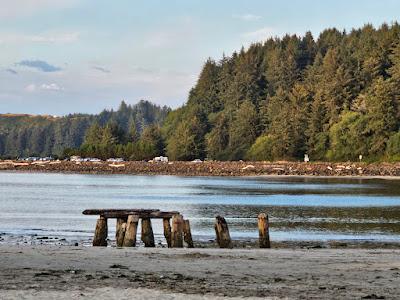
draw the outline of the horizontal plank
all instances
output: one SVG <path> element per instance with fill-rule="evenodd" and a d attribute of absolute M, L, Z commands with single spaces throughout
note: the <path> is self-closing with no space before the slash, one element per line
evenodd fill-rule
<path fill-rule="evenodd" d="M 101 215 L 101 214 L 113 212 L 114 213 L 130 213 L 134 212 L 141 213 L 149 213 L 153 212 L 160 211 L 159 209 L 87 209 L 82 212 L 85 215 Z"/>
<path fill-rule="evenodd" d="M 134 215 L 140 218 L 172 218 L 173 215 L 179 214 L 179 211 L 164 211 L 156 210 L 136 209 L 93 209 L 89 210 L 82 211 L 84 215 L 100 215 L 106 218 L 126 218 L 130 215 Z"/>
<path fill-rule="evenodd" d="M 101 215 L 105 217 L 106 218 L 126 218 L 130 215 L 134 215 L 138 217 L 139 218 L 149 218 L 158 219 L 171 218 L 175 215 L 180 213 L 178 212 L 163 212 L 159 211 L 161 212 L 152 212 L 148 213 L 144 212 L 134 212 L 130 213 L 124 212 L 125 213 L 115 212 L 106 212 Z"/>

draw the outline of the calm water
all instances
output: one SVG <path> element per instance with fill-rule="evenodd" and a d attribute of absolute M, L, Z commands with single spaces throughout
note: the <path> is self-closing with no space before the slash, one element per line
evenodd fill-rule
<path fill-rule="evenodd" d="M 45 236 L 63 238 L 68 240 L 89 242 L 95 225 L 96 216 L 84 216 L 80 213 L 86 208 L 155 208 L 163 210 L 178 210 L 191 221 L 193 235 L 198 239 L 209 239 L 214 237 L 213 225 L 214 217 L 218 214 L 226 217 L 233 238 L 256 238 L 258 233 L 256 217 L 259 212 L 269 212 L 271 224 L 271 237 L 275 240 L 315 240 L 354 239 L 388 241 L 400 241 L 400 181 L 380 180 L 309 178 L 241 178 L 154 176 L 37 174 L 0 172 L 0 242 L 6 242 L 20 238 Z M 160 239 L 162 231 L 161 223 L 156 221 L 153 229 Z M 114 221 L 109 221 L 110 237 L 113 237 Z"/>

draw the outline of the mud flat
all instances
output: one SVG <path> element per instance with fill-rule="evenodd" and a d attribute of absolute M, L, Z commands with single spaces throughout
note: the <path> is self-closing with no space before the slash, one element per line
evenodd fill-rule
<path fill-rule="evenodd" d="M 245 176 L 276 175 L 299 176 L 340 176 L 363 177 L 384 177 L 393 179 L 400 178 L 400 163 L 375 163 L 371 164 L 361 163 L 312 163 L 290 162 L 278 162 L 274 163 L 266 162 L 226 162 L 210 161 L 197 163 L 193 162 L 184 162 L 154 163 L 138 161 L 132 161 L 115 164 L 106 162 L 78 162 L 80 163 L 65 161 L 43 162 L 32 162 L 0 161 L 0 170 L 42 172 L 86 173 L 101 174 L 124 174 L 157 175 L 203 176 Z"/>
<path fill-rule="evenodd" d="M 0 245 L 0 299 L 69 299 L 84 298 L 109 299 L 123 298 L 150 299 L 216 299 L 224 297 L 246 297 L 279 299 L 398 299 L 400 295 L 400 250 L 390 249 L 237 249 L 230 250 L 216 249 L 111 248 L 36 246 L 22 246 Z"/>

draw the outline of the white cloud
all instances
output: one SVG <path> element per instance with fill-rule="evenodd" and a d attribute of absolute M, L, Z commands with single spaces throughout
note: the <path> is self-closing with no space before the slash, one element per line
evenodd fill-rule
<path fill-rule="evenodd" d="M 33 92 L 36 91 L 36 85 L 34 84 L 30 84 L 26 86 L 25 89 L 25 90 L 29 92 Z"/>
<path fill-rule="evenodd" d="M 71 32 L 69 33 L 52 34 L 48 34 L 36 35 L 26 36 L 26 40 L 33 42 L 46 43 L 71 43 L 77 41 L 79 37 L 80 33 L 78 32 Z"/>
<path fill-rule="evenodd" d="M 111 73 L 111 70 L 101 66 L 94 66 L 92 67 L 95 71 L 96 70 L 102 73 L 107 73 L 105 74 Z"/>
<path fill-rule="evenodd" d="M 73 43 L 79 39 L 80 33 L 78 32 L 49 32 L 29 35 L 25 34 L 17 33 L 9 33 L 11 32 L 6 33 L 2 32 L 4 33 L 0 33 L 0 44 L 18 44 L 31 43 L 58 44 L 62 44 Z"/>
<path fill-rule="evenodd" d="M 25 87 L 25 91 L 32 93 L 40 90 L 43 91 L 51 91 L 55 92 L 62 91 L 66 90 L 62 87 L 55 83 L 52 83 L 48 84 L 44 83 L 39 86 L 33 83 L 31 83 Z"/>
<path fill-rule="evenodd" d="M 44 11 L 54 9 L 62 9 L 74 5 L 78 0 L 14 0 L 12 1 L 1 1 L 0 18 L 9 18 L 22 17 L 32 15 Z"/>
<path fill-rule="evenodd" d="M 64 89 L 64 88 L 55 83 L 50 83 L 52 84 L 43 84 L 40 86 L 41 90 L 52 91 L 63 91 Z"/>
<path fill-rule="evenodd" d="M 243 21 L 256 21 L 261 19 L 261 16 L 256 15 L 252 14 L 236 14 L 232 15 L 233 18 L 242 20 Z"/>
<path fill-rule="evenodd" d="M 250 32 L 244 33 L 242 36 L 248 40 L 253 41 L 260 41 L 265 40 L 272 37 L 276 36 L 279 34 L 274 28 L 268 27 L 264 27 L 257 30 Z"/>

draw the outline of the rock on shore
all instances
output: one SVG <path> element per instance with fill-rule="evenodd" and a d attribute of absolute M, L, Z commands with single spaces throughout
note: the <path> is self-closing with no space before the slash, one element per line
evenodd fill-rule
<path fill-rule="evenodd" d="M 200 162 L 184 162 L 180 161 L 165 163 L 154 163 L 139 161 L 132 161 L 115 164 L 106 162 L 75 162 L 63 161 L 36 163 L 31 163 L 11 161 L 0 161 L 0 170 L 32 171 L 37 172 L 56 172 L 79 173 L 110 174 L 127 174 L 170 175 L 193 176 L 249 176 L 272 175 L 317 176 L 400 176 L 400 163 L 374 163 L 370 164 L 362 163 L 333 163 L 319 162 L 313 163 L 291 162 L 244 162 L 240 161 L 224 162 L 214 161 Z"/>

